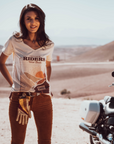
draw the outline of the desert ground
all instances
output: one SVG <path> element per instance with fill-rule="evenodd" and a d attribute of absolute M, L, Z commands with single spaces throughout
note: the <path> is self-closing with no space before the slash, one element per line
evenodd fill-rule
<path fill-rule="evenodd" d="M 55 62 L 57 63 L 52 63 L 52 74 L 50 84 L 51 82 L 51 88 L 53 95 L 52 101 L 53 103 L 53 123 L 52 140 L 52 144 L 89 144 L 89 134 L 88 134 L 80 129 L 79 128 L 79 124 L 81 121 L 80 115 L 79 111 L 81 102 L 84 100 L 95 100 L 93 99 L 99 100 L 104 98 L 104 96 L 109 95 L 113 96 L 114 94 L 114 87 L 109 87 L 107 86 L 111 85 L 114 80 L 114 79 L 111 75 L 111 73 L 114 69 L 114 64 L 113 62 L 91 63 L 65 63 Z M 6 81 L 0 73 L 0 129 L 0 144 L 10 144 L 10 137 L 11 137 L 9 121 L 8 114 L 9 99 L 8 99 L 10 92 L 10 88 Z M 29 122 L 26 135 L 25 144 L 37 144 L 37 136 L 36 129 L 33 117 L 29 120 Z M 64 94 L 62 95 L 61 93 L 65 88 L 68 93 L 69 90 L 69 94 Z M 12 66 L 7 66 L 11 74 L 12 68 Z"/>

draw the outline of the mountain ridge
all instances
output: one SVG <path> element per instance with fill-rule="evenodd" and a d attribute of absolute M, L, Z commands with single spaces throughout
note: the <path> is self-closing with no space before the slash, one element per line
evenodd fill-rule
<path fill-rule="evenodd" d="M 93 49 L 91 49 L 88 51 L 79 55 L 74 58 L 73 58 L 69 61 L 78 62 L 103 62 L 110 61 L 114 61 L 114 41 L 111 42 L 106 44 L 102 46 L 99 46 Z"/>

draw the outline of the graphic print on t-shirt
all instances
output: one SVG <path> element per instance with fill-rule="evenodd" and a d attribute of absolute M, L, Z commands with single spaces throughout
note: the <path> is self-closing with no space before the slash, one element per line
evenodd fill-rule
<path fill-rule="evenodd" d="M 40 84 L 44 83 L 45 79 L 46 81 L 46 76 L 44 72 L 44 75 L 42 71 L 38 71 L 40 72 L 37 72 L 35 76 L 31 75 L 31 74 L 24 72 L 25 75 L 30 79 L 38 84 Z"/>
<path fill-rule="evenodd" d="M 45 83 L 46 79 L 45 70 L 45 58 L 38 57 L 34 57 L 30 56 L 32 57 L 24 57 L 20 59 L 21 70 L 20 79 L 20 91 L 26 90 L 27 91 L 35 91 L 35 89 L 33 88 L 40 86 Z"/>

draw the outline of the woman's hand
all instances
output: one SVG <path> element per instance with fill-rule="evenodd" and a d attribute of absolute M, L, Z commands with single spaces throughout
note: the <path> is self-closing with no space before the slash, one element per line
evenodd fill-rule
<path fill-rule="evenodd" d="M 2 74 L 8 82 L 10 85 L 11 87 L 13 83 L 13 82 L 12 78 L 7 68 L 6 67 L 5 63 L 8 57 L 7 55 L 6 57 L 6 55 L 2 53 L 0 57 L 0 70 Z"/>

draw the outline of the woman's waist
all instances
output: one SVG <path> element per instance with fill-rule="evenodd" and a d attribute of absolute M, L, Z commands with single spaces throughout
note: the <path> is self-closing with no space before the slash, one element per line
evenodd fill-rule
<path fill-rule="evenodd" d="M 25 96 L 29 96 L 31 97 L 38 96 L 40 95 L 40 93 L 34 92 L 18 92 L 14 91 L 10 93 L 13 95 L 27 97 Z"/>
<path fill-rule="evenodd" d="M 21 99 L 30 97 L 30 100 L 34 99 L 32 100 L 34 100 L 34 104 L 38 104 L 39 102 L 39 105 L 45 105 L 50 104 L 51 100 L 51 96 L 52 95 L 43 93 L 31 92 L 11 92 L 10 97 L 9 97 L 11 101 L 17 101 L 17 103 L 20 98 L 21 98 Z"/>

